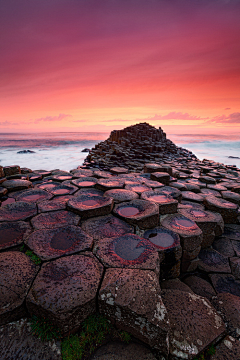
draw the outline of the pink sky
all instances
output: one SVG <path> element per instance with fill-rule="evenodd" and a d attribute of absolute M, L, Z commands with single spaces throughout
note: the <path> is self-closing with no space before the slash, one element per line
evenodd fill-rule
<path fill-rule="evenodd" d="M 155 126 L 160 126 L 168 133 L 240 133 L 240 0 L 111 0 L 107 1 L 91 0 L 0 0 L 0 46 L 1 50 L 0 69 L 0 132 L 39 131 L 109 131 L 122 128 L 140 121 L 146 121 Z"/>

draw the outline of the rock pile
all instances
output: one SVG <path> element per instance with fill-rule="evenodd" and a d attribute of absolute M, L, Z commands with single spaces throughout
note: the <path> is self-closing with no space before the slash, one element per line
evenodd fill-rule
<path fill-rule="evenodd" d="M 161 128 L 158 129 L 146 123 L 139 123 L 139 124 L 128 127 L 122 130 L 116 130 L 112 131 L 108 139 L 96 145 L 90 152 L 85 161 L 85 165 L 88 167 L 96 166 L 104 170 L 108 170 L 114 166 L 126 166 L 130 170 L 141 171 L 145 162 L 152 162 L 152 161 L 186 157 L 194 159 L 196 158 L 191 151 L 178 147 L 170 140 L 166 138 L 166 135 Z"/>
<path fill-rule="evenodd" d="M 233 166 L 227 166 L 207 160 L 201 161 L 189 154 L 180 154 L 178 148 L 172 146 L 172 151 L 151 163 L 145 162 L 142 171 L 129 172 L 130 168 L 114 166 L 109 171 L 79 167 L 68 172 L 57 170 L 49 171 L 28 169 L 17 166 L 0 168 L 0 339 L 1 360 L 13 358 L 15 349 L 9 342 L 9 334 L 15 334 L 18 340 L 21 332 L 28 334 L 26 319 L 32 315 L 48 317 L 64 334 L 76 331 L 87 316 L 98 311 L 110 320 L 116 327 L 129 332 L 136 338 L 155 352 L 147 356 L 154 360 L 156 355 L 163 360 L 192 359 L 213 344 L 217 349 L 211 360 L 222 359 L 240 360 L 240 314 L 240 170 Z M 27 255 L 26 250 L 30 250 L 41 259 L 36 266 Z M 165 139 L 164 133 L 156 129 L 151 131 L 157 141 Z M 115 141 L 119 140 L 119 132 L 113 132 L 110 137 Z M 61 359 L 59 349 L 52 358 Z M 133 348 L 142 347 L 136 343 Z M 143 125 L 135 126 L 141 129 Z"/>

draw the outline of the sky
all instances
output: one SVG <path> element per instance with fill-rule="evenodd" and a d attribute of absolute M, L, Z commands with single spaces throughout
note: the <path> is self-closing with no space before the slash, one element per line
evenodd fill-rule
<path fill-rule="evenodd" d="M 187 134 L 216 134 L 240 136 L 240 0 L 54 0 L 0 0 L 0 132 L 81 131 L 106 132 L 145 121 L 156 127 L 161 126 L 166 133 Z"/>

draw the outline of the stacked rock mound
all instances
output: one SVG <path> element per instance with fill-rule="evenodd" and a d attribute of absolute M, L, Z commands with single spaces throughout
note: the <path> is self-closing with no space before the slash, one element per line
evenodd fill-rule
<path fill-rule="evenodd" d="M 191 151 L 177 147 L 171 140 L 166 139 L 166 135 L 161 128 L 158 129 L 146 123 L 139 123 L 139 124 L 128 127 L 122 130 L 113 130 L 107 140 L 96 145 L 90 152 L 85 161 L 85 165 L 89 168 L 95 166 L 103 170 L 108 170 L 114 166 L 127 166 L 130 170 L 141 171 L 146 161 L 150 162 L 158 160 L 170 159 L 183 157 L 196 158 Z"/>
<path fill-rule="evenodd" d="M 161 359 L 192 359 L 213 344 L 218 348 L 211 360 L 240 359 L 240 351 L 240 227 L 239 223 L 240 187 L 240 170 L 235 167 L 187 157 L 174 159 L 144 164 L 144 172 L 131 172 L 126 168 L 112 167 L 109 172 L 96 169 L 84 169 L 80 167 L 69 172 L 58 170 L 51 171 L 22 169 L 18 166 L 0 168 L 0 194 L 1 198 L 0 217 L 0 346 L 1 360 L 12 358 L 11 345 L 5 346 L 14 330 L 19 328 L 19 320 L 33 315 L 49 318 L 64 334 L 75 333 L 86 318 L 98 310 L 118 328 L 125 330 L 157 352 Z M 41 264 L 35 265 L 25 253 L 29 249 L 40 258 Z"/>

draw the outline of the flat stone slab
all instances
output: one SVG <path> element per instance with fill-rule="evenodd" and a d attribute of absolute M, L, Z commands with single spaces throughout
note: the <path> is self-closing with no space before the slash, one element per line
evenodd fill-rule
<path fill-rule="evenodd" d="M 113 341 L 102 346 L 91 356 L 89 360 L 124 360 L 128 359 L 135 360 L 158 360 L 154 356 L 150 350 L 141 344 L 131 342 L 127 344 L 121 342 Z"/>
<path fill-rule="evenodd" d="M 238 215 L 238 205 L 221 198 L 219 198 L 212 196 L 208 196 L 204 198 L 204 203 L 207 209 L 213 211 L 217 212 L 221 214 L 225 223 L 235 223 Z"/>
<path fill-rule="evenodd" d="M 2 186 L 6 188 L 9 192 L 14 191 L 26 189 L 30 187 L 32 187 L 32 185 L 31 181 L 19 179 L 13 179 L 11 180 L 7 180 L 2 183 Z"/>
<path fill-rule="evenodd" d="M 191 275 L 183 280 L 185 284 L 187 284 L 191 289 L 194 293 L 200 296 L 205 297 L 210 301 L 212 298 L 212 297 L 216 295 L 216 292 L 210 283 L 202 278 L 197 276 Z"/>
<path fill-rule="evenodd" d="M 200 352 L 207 348 L 213 342 L 225 335 L 225 326 L 223 321 L 216 311 L 212 306 L 208 300 L 202 297 L 185 291 L 173 290 L 163 290 L 161 294 L 164 304 L 167 308 L 170 324 L 170 355 L 183 359 L 192 359 Z"/>
<path fill-rule="evenodd" d="M 62 360 L 60 342 L 56 342 L 55 340 L 42 342 L 42 341 L 32 334 L 31 325 L 26 318 L 25 318 L 18 321 L 12 322 L 6 325 L 0 326 L 0 348 L 1 360 L 24 360 L 22 359 L 31 360 L 38 360 L 42 359 L 47 360 Z"/>
<path fill-rule="evenodd" d="M 27 297 L 26 304 L 31 315 L 41 316 L 45 316 L 51 321 L 60 328 L 63 334 L 74 332 L 87 317 L 96 311 L 96 301 L 97 291 L 103 272 L 103 266 L 90 254 L 85 253 L 85 255 L 74 255 L 68 256 L 43 264 L 41 269 L 36 278 Z"/>
<path fill-rule="evenodd" d="M 78 252 L 91 249 L 93 243 L 93 239 L 80 228 L 72 225 L 67 225 L 67 226 L 56 228 L 57 229 L 39 230 L 33 232 L 25 242 L 34 252 L 36 254 L 44 261 L 53 259 L 65 255 L 69 255 Z"/>
<path fill-rule="evenodd" d="M 80 221 L 80 216 L 77 215 L 71 212 L 63 210 L 58 211 L 48 212 L 47 212 L 39 214 L 31 219 L 31 223 L 35 230 L 36 229 L 49 229 L 63 226 L 72 225 L 78 225 Z"/>
<path fill-rule="evenodd" d="M 10 248 L 14 246 L 19 245 L 29 236 L 32 231 L 31 227 L 28 223 L 21 221 L 17 221 L 19 222 L 4 222 L 0 223 L 0 250 Z"/>
<path fill-rule="evenodd" d="M 235 193 L 230 191 L 222 191 L 221 193 L 223 198 L 238 205 L 240 205 L 240 194 Z"/>
<path fill-rule="evenodd" d="M 234 248 L 231 240 L 223 236 L 222 236 L 215 239 L 212 245 L 213 249 L 214 249 L 223 255 L 227 257 L 233 257 L 235 254 Z M 240 246 L 240 243 L 239 244 Z"/>
<path fill-rule="evenodd" d="M 44 190 L 49 191 L 54 188 L 59 186 L 59 182 L 55 182 L 51 180 L 47 181 L 45 178 L 44 181 L 42 183 L 35 185 L 35 189 L 36 188 Z"/>
<path fill-rule="evenodd" d="M 37 208 L 36 204 L 30 202 L 26 202 L 16 201 L 18 202 L 11 203 L 4 206 L 0 207 L 0 222 L 3 221 L 11 221 L 26 220 L 31 217 L 37 214 Z"/>
<path fill-rule="evenodd" d="M 46 191 L 45 191 L 41 189 L 34 189 L 30 190 L 26 190 L 16 197 L 16 201 L 20 201 L 29 202 L 38 203 L 45 200 L 50 200 L 52 197 L 52 195 Z"/>
<path fill-rule="evenodd" d="M 89 169 L 85 169 L 79 168 L 77 169 L 75 169 L 70 172 L 75 176 L 73 177 L 89 177 L 93 176 L 93 171 Z"/>
<path fill-rule="evenodd" d="M 217 310 L 220 314 L 224 321 L 227 327 L 228 331 L 229 334 L 236 338 L 240 338 L 240 297 L 233 295 L 229 293 L 221 293 L 212 299 L 212 303 Z"/>
<path fill-rule="evenodd" d="M 97 216 L 101 216 L 106 215 L 110 213 L 113 207 L 113 198 L 110 198 L 96 195 L 86 194 L 88 193 L 76 196 L 68 201 L 67 206 L 68 209 L 80 215 L 84 218 L 92 217 Z"/>
<path fill-rule="evenodd" d="M 82 223 L 81 228 L 85 231 L 91 236 L 92 236 L 94 240 L 98 240 L 106 238 L 110 238 L 123 235 L 127 233 L 134 233 L 134 227 L 118 218 L 110 214 L 110 215 L 103 216 L 101 217 L 91 218 L 87 220 Z"/>
<path fill-rule="evenodd" d="M 112 167 L 114 168 L 110 168 L 110 172 L 114 174 L 124 174 L 128 173 L 128 168 L 120 167 Z"/>
<path fill-rule="evenodd" d="M 198 264 L 198 268 L 203 271 L 207 272 L 222 273 L 231 273 L 231 269 L 229 264 L 228 257 L 226 257 L 221 254 L 215 250 L 210 248 L 206 248 L 208 249 L 202 249 L 199 254 L 198 256 L 200 260 Z"/>
<path fill-rule="evenodd" d="M 192 251 L 200 246 L 202 241 L 202 232 L 195 222 L 180 214 L 175 214 L 177 215 L 168 215 L 161 221 L 161 225 L 169 230 L 170 230 L 179 234 L 181 241 L 181 245 L 184 250 Z"/>
<path fill-rule="evenodd" d="M 232 337 L 230 336 L 226 336 L 222 341 L 216 348 L 216 352 L 215 354 L 211 356 L 211 360 L 236 360 L 240 359 L 240 342 Z"/>
<path fill-rule="evenodd" d="M 93 177 L 80 177 L 82 178 L 75 179 L 71 181 L 73 185 L 74 185 L 80 188 L 85 188 L 94 187 L 96 185 L 97 181 L 97 179 Z"/>
<path fill-rule="evenodd" d="M 158 253 L 149 241 L 134 234 L 126 234 L 118 237 L 110 238 L 100 239 L 94 247 L 93 252 L 100 260 L 106 267 L 121 268 L 134 268 L 152 270 L 159 274 L 159 267 L 160 261 Z"/>
<path fill-rule="evenodd" d="M 159 209 L 158 205 L 152 202 L 138 199 L 131 201 L 118 204 L 114 207 L 113 213 L 133 225 L 137 225 L 141 228 L 151 228 L 159 225 Z"/>
<path fill-rule="evenodd" d="M 61 196 L 58 196 L 49 201 L 48 200 L 40 202 L 37 206 L 39 212 L 47 212 L 61 210 L 65 210 L 67 205 L 67 201 L 74 197 L 72 196 L 74 195 L 65 195 Z"/>
<path fill-rule="evenodd" d="M 202 203 L 204 199 L 204 197 L 199 194 L 197 194 L 191 191 L 182 191 L 182 199 L 185 200 L 189 201 L 194 202 Z"/>
<path fill-rule="evenodd" d="M 140 184 L 136 183 L 134 184 L 129 184 L 125 185 L 125 189 L 128 190 L 133 191 L 139 195 L 140 195 L 145 192 L 151 190 L 151 188 L 145 184 Z"/>
<path fill-rule="evenodd" d="M 116 204 L 121 202 L 130 201 L 139 198 L 138 194 L 135 192 L 130 190 L 124 189 L 111 189 L 113 190 L 109 190 L 104 193 L 104 196 L 108 197 L 112 197 L 114 199 L 114 203 L 116 203 Z"/>
<path fill-rule="evenodd" d="M 166 214 L 175 213 L 177 212 L 178 202 L 177 200 L 176 200 L 170 195 L 160 190 L 153 190 L 149 191 L 146 191 L 142 193 L 141 198 L 144 200 L 150 201 L 156 203 L 159 207 L 159 214 L 162 215 Z"/>
<path fill-rule="evenodd" d="M 203 234 L 207 234 L 214 232 L 217 225 L 218 219 L 213 212 L 197 209 L 192 208 L 188 208 L 186 209 L 179 209 L 179 213 L 190 219 L 195 222 L 199 227 L 202 230 Z"/>
<path fill-rule="evenodd" d="M 229 293 L 240 297 L 240 281 L 235 279 L 233 275 L 229 274 L 209 274 L 209 276 L 213 285 L 214 288 L 217 293 Z"/>
<path fill-rule="evenodd" d="M 46 190 L 50 192 L 50 193 L 56 196 L 65 195 L 70 195 L 75 193 L 78 189 L 79 188 L 73 185 L 72 185 L 60 184 L 62 185 L 55 186 Z"/>
<path fill-rule="evenodd" d="M 28 256 L 18 251 L 10 251 L 1 253 L 0 254 L 0 325 L 3 325 L 9 322 L 17 320 L 23 316 L 26 316 L 26 311 L 23 303 L 27 295 L 28 291 L 37 272 L 37 268 Z"/>
<path fill-rule="evenodd" d="M 99 179 L 96 185 L 96 188 L 101 189 L 99 190 L 106 191 L 112 189 L 120 189 L 124 187 L 124 180 L 120 178 L 118 179 L 114 178 L 103 179 Z"/>
<path fill-rule="evenodd" d="M 54 181 L 62 182 L 67 180 L 71 180 L 72 179 L 72 175 L 70 174 L 64 174 L 60 175 L 53 175 L 52 177 Z"/>
<path fill-rule="evenodd" d="M 109 319 L 118 327 L 129 332 L 152 347 L 157 349 L 167 356 L 168 353 L 168 338 L 169 324 L 167 312 L 160 295 L 160 288 L 157 276 L 151 271 L 132 269 L 107 269 L 100 290 L 98 299 L 100 312 Z"/>
<path fill-rule="evenodd" d="M 170 279 L 163 281 L 162 281 L 160 285 L 162 290 L 164 289 L 167 290 L 176 290 L 185 291 L 189 292 L 194 293 L 189 286 L 188 286 L 178 278 L 174 278 L 176 279 Z"/>
<path fill-rule="evenodd" d="M 169 185 L 170 179 L 170 175 L 166 172 L 155 172 L 151 173 L 150 179 L 156 181 L 157 181 L 165 185 Z"/>

